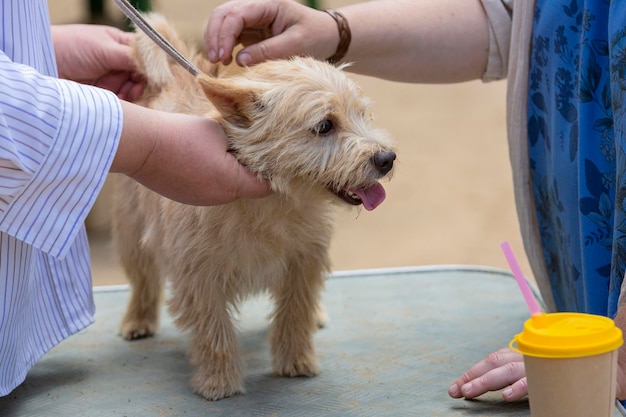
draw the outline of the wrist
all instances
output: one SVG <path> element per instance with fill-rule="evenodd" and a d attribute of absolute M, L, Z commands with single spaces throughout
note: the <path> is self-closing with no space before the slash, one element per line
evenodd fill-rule
<path fill-rule="evenodd" d="M 168 118 L 155 117 L 156 112 L 131 103 L 120 100 L 123 111 L 123 126 L 117 150 L 112 164 L 110 170 L 112 172 L 125 174 L 131 176 L 142 168 L 154 150 L 160 133 L 164 127 L 162 122 Z"/>
<path fill-rule="evenodd" d="M 347 20 L 343 14 L 333 9 L 324 9 L 323 11 L 332 17 L 336 24 L 337 30 L 339 37 L 336 49 L 333 55 L 326 59 L 330 64 L 336 64 L 344 58 L 349 48 L 351 41 L 351 31 Z"/>
<path fill-rule="evenodd" d="M 53 45 L 57 67 L 58 77 L 62 79 L 68 79 L 64 71 L 65 67 L 65 57 L 64 44 L 66 41 L 66 25 L 51 25 L 51 37 Z"/>

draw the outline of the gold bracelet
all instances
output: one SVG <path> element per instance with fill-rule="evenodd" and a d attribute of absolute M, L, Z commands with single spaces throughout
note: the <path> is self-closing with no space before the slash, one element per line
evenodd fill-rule
<path fill-rule="evenodd" d="M 349 25 L 347 20 L 343 14 L 332 9 L 324 9 L 323 11 L 330 15 L 336 22 L 339 34 L 340 39 L 335 53 L 330 57 L 326 60 L 331 64 L 335 64 L 341 60 L 346 54 L 350 45 L 351 39 L 351 33 Z"/>

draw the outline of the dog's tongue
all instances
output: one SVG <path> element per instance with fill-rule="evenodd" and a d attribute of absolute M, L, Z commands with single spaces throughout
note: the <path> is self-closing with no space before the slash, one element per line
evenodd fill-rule
<path fill-rule="evenodd" d="M 353 192 L 359 196 L 363 203 L 364 208 L 369 211 L 373 210 L 383 202 L 386 196 L 385 188 L 379 183 L 377 183 L 372 186 L 365 189 L 353 190 Z"/>

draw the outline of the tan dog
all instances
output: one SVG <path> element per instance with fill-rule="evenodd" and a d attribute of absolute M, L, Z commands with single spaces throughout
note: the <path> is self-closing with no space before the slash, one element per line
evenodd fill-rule
<path fill-rule="evenodd" d="M 264 199 L 243 199 L 223 206 L 207 207 L 186 206 L 164 198 L 123 177 L 116 192 L 114 231 L 115 243 L 132 287 L 129 305 L 121 326 L 121 334 L 126 340 L 152 336 L 157 329 L 159 307 L 166 278 L 171 282 L 170 310 L 178 326 L 191 331 L 189 358 L 195 369 L 192 384 L 194 389 L 209 401 L 244 392 L 242 369 L 236 332 L 231 315 L 241 301 L 252 295 L 268 291 L 275 303 L 270 338 L 274 372 L 281 376 L 314 376 L 320 371 L 312 340 L 320 319 L 320 293 L 330 268 L 328 250 L 333 227 L 332 206 L 336 204 L 364 205 L 369 211 L 382 202 L 386 194 L 377 180 L 389 176 L 395 157 L 390 141 L 380 131 L 372 129 L 368 100 L 361 95 L 359 88 L 338 69 L 326 63 L 307 58 L 273 61 L 249 68 L 236 77 L 222 79 L 203 74 L 196 79 L 172 61 L 143 34 L 137 33 L 134 51 L 140 70 L 145 74 L 148 84 L 142 104 L 152 108 L 203 115 L 218 119 L 227 134 L 233 154 L 248 168 L 269 181 L 275 193 Z M 216 74 L 215 68 L 180 42 L 163 18 L 152 16 L 151 20 L 160 32 L 207 74 Z"/>

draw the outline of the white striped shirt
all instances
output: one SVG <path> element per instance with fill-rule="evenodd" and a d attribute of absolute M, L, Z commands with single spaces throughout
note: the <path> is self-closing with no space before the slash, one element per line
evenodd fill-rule
<path fill-rule="evenodd" d="M 94 310 L 88 245 L 83 223 L 102 185 L 111 163 L 121 134 L 122 116 L 118 99 L 110 92 L 58 79 L 50 32 L 47 0 L 0 0 L 0 395 L 6 395 L 24 380 L 29 369 L 52 347 L 92 323 Z"/>

